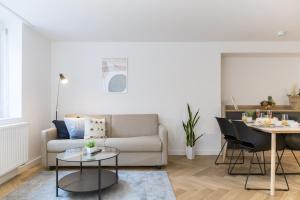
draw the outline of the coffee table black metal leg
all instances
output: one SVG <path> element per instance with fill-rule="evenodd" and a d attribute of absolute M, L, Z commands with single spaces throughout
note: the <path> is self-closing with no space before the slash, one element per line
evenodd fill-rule
<path fill-rule="evenodd" d="M 82 174 L 82 162 L 80 162 L 80 171 Z"/>
<path fill-rule="evenodd" d="M 101 162 L 99 159 L 98 164 L 98 199 L 101 200 Z"/>
<path fill-rule="evenodd" d="M 116 157 L 116 183 L 118 184 L 119 177 L 118 176 L 118 154 Z"/>
<path fill-rule="evenodd" d="M 56 197 L 58 197 L 58 159 L 56 159 Z"/>

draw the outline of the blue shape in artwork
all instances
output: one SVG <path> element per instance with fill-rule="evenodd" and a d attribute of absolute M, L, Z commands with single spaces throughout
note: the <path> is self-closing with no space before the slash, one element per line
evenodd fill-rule
<path fill-rule="evenodd" d="M 114 76 L 110 79 L 109 83 L 108 88 L 109 93 L 110 92 L 124 92 L 126 88 L 126 76 L 122 74 L 119 74 Z"/>

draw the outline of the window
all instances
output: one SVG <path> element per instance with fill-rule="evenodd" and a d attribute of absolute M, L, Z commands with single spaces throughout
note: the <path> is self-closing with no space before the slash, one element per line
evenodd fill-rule
<path fill-rule="evenodd" d="M 15 119 L 21 118 L 21 109 L 22 97 L 21 90 L 22 92 L 21 85 L 22 87 L 21 80 L 22 75 L 21 67 L 21 63 L 19 62 L 20 48 L 19 40 L 16 40 L 16 34 L 12 33 L 11 36 L 8 28 L 2 28 L 0 31 L 0 124 L 7 122 L 11 122 L 14 118 Z"/>
<path fill-rule="evenodd" d="M 8 77 L 9 77 L 7 61 L 7 54 L 6 49 L 7 51 L 7 44 L 6 46 L 7 40 L 7 30 L 5 29 L 3 30 L 1 30 L 0 37 L 0 119 L 7 118 L 9 118 L 9 108 L 8 103 L 9 99 L 8 86 Z"/>

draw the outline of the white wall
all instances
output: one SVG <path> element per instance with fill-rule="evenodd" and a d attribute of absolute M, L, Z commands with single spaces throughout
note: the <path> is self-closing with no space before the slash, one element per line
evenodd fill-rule
<path fill-rule="evenodd" d="M 29 140 L 29 160 L 31 161 L 40 157 L 41 153 L 40 147 L 41 147 L 40 138 L 41 130 L 49 127 L 51 122 L 50 113 L 50 45 L 50 41 L 46 39 L 26 25 L 23 25 L 22 32 L 22 68 L 23 74 L 22 79 L 23 86 L 22 90 L 23 102 L 23 116 L 24 120 L 30 123 Z"/>
<path fill-rule="evenodd" d="M 266 99 L 269 95 L 273 97 L 277 104 L 286 105 L 288 102 L 287 94 L 290 93 L 292 85 L 296 83 L 300 86 L 300 81 L 299 77 L 300 73 L 300 54 L 286 54 L 278 53 L 268 54 L 264 53 L 262 54 L 227 54 L 222 57 L 222 105 L 231 104 L 231 96 L 234 96 L 238 104 L 251 105 L 255 105 L 264 99 Z"/>
<path fill-rule="evenodd" d="M 170 144 L 169 149 L 171 153 L 183 153 L 184 139 L 181 121 L 186 118 L 186 103 L 190 103 L 193 109 L 199 108 L 201 117 L 197 133 L 206 132 L 207 134 L 199 144 L 199 149 L 204 153 L 215 153 L 216 148 L 219 144 L 219 135 L 213 116 L 219 115 L 220 109 L 220 83 L 219 56 L 215 51 L 214 46 L 209 44 L 205 45 L 201 45 L 190 43 L 121 43 L 117 44 L 85 43 L 62 43 L 58 42 L 52 44 L 52 118 L 54 118 L 55 104 L 55 98 L 57 90 L 58 73 L 64 73 L 69 78 L 69 84 L 63 87 L 61 91 L 60 108 L 59 117 L 63 118 L 64 114 L 73 113 L 158 113 L 161 122 L 167 126 L 170 134 L 169 137 Z M 101 58 L 106 57 L 124 57 L 128 57 L 128 94 L 107 94 L 103 92 L 101 74 Z"/>
<path fill-rule="evenodd" d="M 214 117 L 221 114 L 221 55 L 227 53 L 300 53 L 300 42 L 214 42 L 192 43 L 102 43 L 92 42 L 88 43 L 82 42 L 53 42 L 52 46 L 51 65 L 52 73 L 51 92 L 52 118 L 55 118 L 55 98 L 57 89 L 58 73 L 64 73 L 70 80 L 69 84 L 62 88 L 59 118 L 68 113 L 85 113 L 89 114 L 98 113 L 159 113 L 161 123 L 166 125 L 169 131 L 169 154 L 184 154 L 184 136 L 181 121 L 186 118 L 186 103 L 189 102 L 194 109 L 199 108 L 201 117 L 197 133 L 207 132 L 197 146 L 198 153 L 206 154 L 216 153 L 220 147 L 220 134 Z M 102 57 L 128 57 L 129 62 L 128 73 L 128 94 L 105 94 L 102 89 L 101 70 L 101 61 Z"/>

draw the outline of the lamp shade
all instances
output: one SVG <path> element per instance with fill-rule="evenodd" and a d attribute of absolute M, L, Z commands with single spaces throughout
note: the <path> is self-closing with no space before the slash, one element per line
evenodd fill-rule
<path fill-rule="evenodd" d="M 60 80 L 61 83 L 64 84 L 68 83 L 68 79 L 62 74 L 59 74 Z"/>

